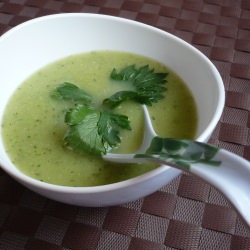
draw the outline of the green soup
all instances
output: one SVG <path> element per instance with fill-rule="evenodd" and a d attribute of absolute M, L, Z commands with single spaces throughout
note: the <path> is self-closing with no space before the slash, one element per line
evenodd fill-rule
<path fill-rule="evenodd" d="M 61 185 L 74 186 L 92 186 L 108 184 L 128 179 L 140 175 L 157 167 L 153 164 L 114 164 L 86 155 L 80 155 L 64 147 L 63 137 L 67 128 L 64 122 L 64 111 L 69 107 L 66 102 L 53 100 L 50 95 L 58 84 L 67 81 L 75 84 L 93 96 L 97 107 L 103 100 L 118 91 L 124 89 L 124 85 L 110 80 L 109 76 L 113 68 L 120 69 L 135 63 L 137 67 L 147 64 L 157 72 L 168 72 L 166 87 L 165 98 L 149 108 L 155 130 L 161 137 L 194 138 L 197 124 L 197 112 L 193 97 L 183 81 L 173 72 L 161 64 L 148 58 L 129 53 L 105 51 L 98 51 L 84 54 L 74 55 L 55 62 L 43 68 L 35 73 L 19 86 L 7 105 L 2 125 L 3 138 L 7 152 L 15 165 L 23 172 L 32 177 L 45 182 Z M 133 102 L 126 102 L 116 108 L 116 112 L 128 116 L 132 127 L 132 131 L 121 131 L 122 141 L 118 151 L 125 153 L 132 152 L 137 149 L 141 142 L 143 126 L 143 118 L 141 106 Z"/>

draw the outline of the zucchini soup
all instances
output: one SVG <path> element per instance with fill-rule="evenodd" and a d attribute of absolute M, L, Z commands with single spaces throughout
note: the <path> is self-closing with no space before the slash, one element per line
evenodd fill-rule
<path fill-rule="evenodd" d="M 139 67 L 146 65 L 158 72 L 168 73 L 164 86 L 168 89 L 163 93 L 164 98 L 148 107 L 155 131 L 160 137 L 168 137 L 194 139 L 197 123 L 197 112 L 195 102 L 191 93 L 183 81 L 177 74 L 160 63 L 149 58 L 134 54 L 115 51 L 94 51 L 88 53 L 73 55 L 50 64 L 36 72 L 20 85 L 9 101 L 5 111 L 2 126 L 2 130 L 5 148 L 14 164 L 25 174 L 41 181 L 54 184 L 68 186 L 95 186 L 108 184 L 132 178 L 147 172 L 158 166 L 154 164 L 120 164 L 107 162 L 99 158 L 88 154 L 74 152 L 65 146 L 64 138 L 67 127 L 64 121 L 65 110 L 69 108 L 69 102 L 52 99 L 51 94 L 58 85 L 64 82 L 70 82 L 82 89 L 93 97 L 95 107 L 99 107 L 103 100 L 119 91 L 131 89 L 127 84 L 122 84 L 110 79 L 110 73 L 115 68 L 119 70 L 130 65 L 135 65 Z M 143 115 L 141 105 L 133 101 L 125 101 L 113 110 L 117 113 L 126 115 L 130 122 L 131 130 L 120 130 L 121 142 L 116 150 L 121 153 L 127 153 L 135 151 L 141 144 L 143 128 Z"/>

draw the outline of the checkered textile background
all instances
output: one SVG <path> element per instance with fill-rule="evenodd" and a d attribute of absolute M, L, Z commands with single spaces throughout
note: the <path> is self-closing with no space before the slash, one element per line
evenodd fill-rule
<path fill-rule="evenodd" d="M 171 250 L 178 249 L 201 250 L 205 249 L 218 250 L 250 250 L 250 231 L 244 225 L 230 206 L 225 198 L 212 187 L 197 178 L 187 174 L 183 174 L 156 192 L 142 199 L 118 206 L 99 208 L 90 208 L 66 205 L 47 199 L 32 192 L 20 185 L 0 170 L 0 250 L 7 250 L 43 250 L 76 249 L 87 250 L 91 249 L 106 250 Z M 71 12 L 97 13 L 118 16 L 146 23 L 171 33 L 183 39 L 193 45 L 210 58 L 218 69 L 224 81 L 226 92 L 226 105 L 220 121 L 210 140 L 212 144 L 219 146 L 250 160 L 250 0 L 113 0 L 0 0 L 0 35 L 15 26 L 27 20 L 54 13 Z M 2 89 L 5 83 L 0 83 Z"/>

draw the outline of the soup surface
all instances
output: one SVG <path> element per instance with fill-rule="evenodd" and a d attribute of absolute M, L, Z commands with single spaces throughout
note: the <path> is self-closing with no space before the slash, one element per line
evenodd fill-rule
<path fill-rule="evenodd" d="M 154 127 L 160 137 L 194 138 L 197 124 L 197 112 L 193 97 L 183 81 L 174 72 L 157 62 L 145 57 L 129 53 L 109 51 L 96 51 L 84 54 L 73 55 L 55 62 L 37 71 L 18 87 L 7 105 L 2 126 L 5 147 L 13 162 L 21 171 L 32 177 L 45 182 L 61 185 L 74 186 L 91 186 L 108 184 L 128 179 L 140 175 L 158 166 L 151 164 L 123 164 L 111 163 L 86 155 L 75 153 L 64 146 L 63 138 L 67 128 L 64 122 L 64 111 L 69 108 L 68 102 L 55 100 L 50 96 L 51 92 L 60 84 L 64 82 L 70 82 L 81 88 L 94 97 L 96 108 L 100 105 L 102 100 L 121 90 L 128 89 L 126 85 L 110 80 L 110 74 L 113 68 L 119 70 L 134 63 L 137 68 L 147 64 L 157 72 L 168 72 L 166 87 L 165 98 L 149 108 Z M 121 131 L 122 142 L 117 151 L 126 153 L 133 152 L 141 144 L 143 125 L 142 110 L 140 104 L 130 101 L 121 104 L 115 111 L 121 114 L 127 115 L 131 123 L 132 131 Z"/>

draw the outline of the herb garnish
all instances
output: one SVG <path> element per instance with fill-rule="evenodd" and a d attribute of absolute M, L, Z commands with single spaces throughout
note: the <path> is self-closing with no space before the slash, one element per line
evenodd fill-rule
<path fill-rule="evenodd" d="M 79 152 L 87 152 L 93 155 L 97 156 L 101 154 L 106 154 L 107 151 L 116 146 L 120 141 L 119 132 L 119 128 L 131 130 L 129 123 L 128 118 L 125 116 L 106 111 L 101 112 L 87 105 L 80 104 L 76 104 L 75 107 L 68 110 L 65 116 L 65 122 L 67 123 L 68 127 L 64 140 L 65 140 L 67 146 L 72 149 Z"/>
<path fill-rule="evenodd" d="M 74 101 L 76 102 L 77 101 L 81 103 L 85 103 L 87 104 L 92 102 L 93 98 L 93 97 L 84 91 L 80 89 L 80 88 L 73 84 L 68 82 L 65 82 L 61 84 L 52 92 L 51 96 L 57 99 L 60 99 Z"/>
<path fill-rule="evenodd" d="M 111 149 L 117 146 L 121 141 L 119 133 L 120 129 L 124 129 L 131 130 L 130 123 L 127 116 L 114 113 L 113 109 L 126 100 L 132 100 L 142 104 L 150 105 L 157 102 L 164 97 L 162 94 L 166 89 L 163 85 L 166 81 L 167 73 L 155 73 L 153 69 L 149 69 L 148 65 L 136 69 L 134 65 L 132 65 L 125 68 L 118 73 L 115 68 L 111 73 L 110 78 L 114 80 L 121 81 L 128 84 L 132 84 L 135 87 L 135 91 L 121 91 L 116 93 L 103 101 L 102 106 L 98 109 L 94 107 L 93 101 L 93 97 L 72 83 L 66 82 L 61 84 L 52 92 L 51 96 L 56 99 L 70 101 L 75 105 L 66 111 L 65 118 L 65 122 L 68 126 L 64 139 L 66 145 L 73 150 L 79 152 L 85 152 L 96 156 L 100 156 L 107 153 Z"/>
<path fill-rule="evenodd" d="M 116 93 L 103 101 L 103 104 L 111 108 L 114 108 L 124 101 L 129 100 L 133 100 L 141 104 L 145 104 L 152 107 L 152 103 L 156 103 L 164 97 L 162 93 L 166 91 L 166 87 L 162 86 L 168 81 L 165 79 L 168 73 L 155 73 L 153 69 L 149 69 L 148 65 L 143 66 L 137 69 L 134 64 L 125 68 L 118 73 L 114 68 L 111 74 L 111 79 L 130 83 L 134 86 L 135 90 L 133 91 L 121 91 Z"/>

